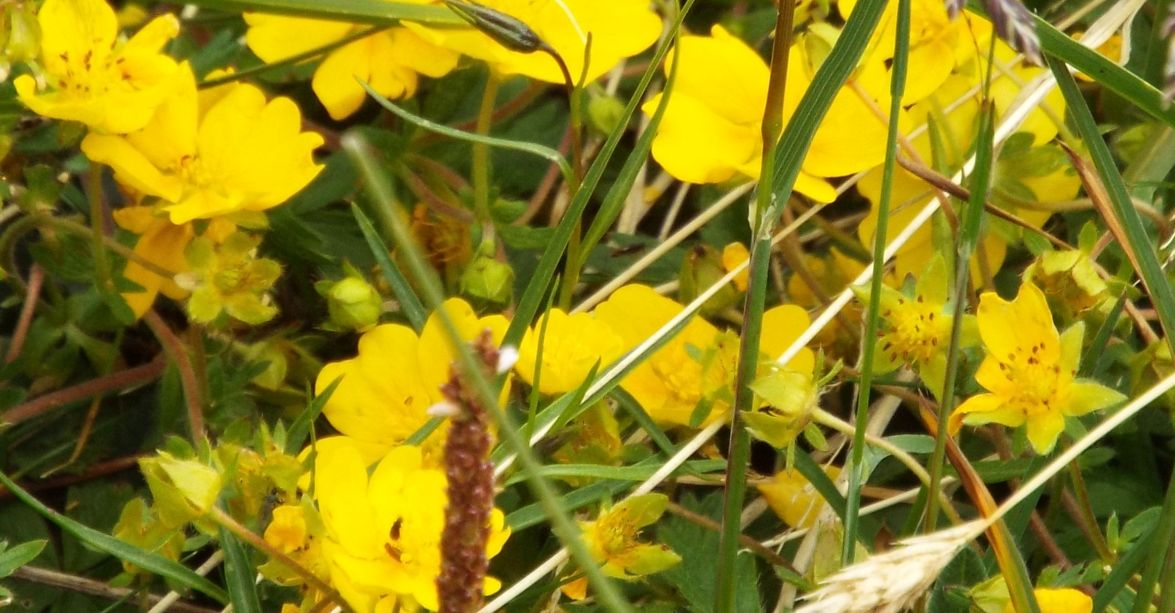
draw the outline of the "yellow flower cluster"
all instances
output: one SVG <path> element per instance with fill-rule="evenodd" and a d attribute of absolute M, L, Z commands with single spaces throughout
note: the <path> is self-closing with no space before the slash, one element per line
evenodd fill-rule
<path fill-rule="evenodd" d="M 557 62 L 547 53 L 526 53 L 506 48 L 475 28 L 433 28 L 407 21 L 396 27 L 377 30 L 349 23 L 253 13 L 245 16 L 249 27 L 245 40 L 252 51 L 266 63 L 284 60 L 327 45 L 346 42 L 326 56 L 315 70 L 312 80 L 313 92 L 336 121 L 350 116 L 360 108 L 367 95 L 358 80 L 364 81 L 376 92 L 392 100 L 414 96 L 421 75 L 440 78 L 454 69 L 462 55 L 485 62 L 500 75 L 521 75 L 561 85 L 566 79 Z M 476 4 L 520 20 L 565 63 L 572 78 L 593 82 L 623 59 L 648 49 L 661 31 L 661 22 L 645 0 L 567 0 L 560 2 L 533 2 L 525 0 L 486 0 Z M 408 0 L 414 4 L 434 4 L 429 0 Z"/>
<path fill-rule="evenodd" d="M 300 111 L 290 99 L 268 99 L 258 87 L 240 82 L 197 93 L 195 77 L 188 62 L 179 63 L 161 52 L 161 47 L 178 33 L 178 21 L 171 14 L 154 19 L 128 40 L 119 40 L 116 14 L 104 0 L 46 0 L 37 15 L 41 30 L 40 71 L 35 75 L 21 75 L 14 82 L 20 100 L 34 111 L 47 117 L 81 122 L 89 128 L 81 149 L 92 162 L 112 167 L 115 179 L 140 205 L 115 212 L 115 221 L 140 236 L 134 254 L 174 274 L 189 269 L 183 250 L 199 234 L 216 246 L 241 222 L 256 227 L 264 222 L 257 214 L 280 204 L 311 181 L 322 168 L 313 161 L 312 152 L 324 142 L 318 134 L 303 132 Z M 137 316 L 144 314 L 159 291 L 176 298 L 186 294 L 171 278 L 132 261 L 123 274 L 142 289 L 123 294 Z M 246 294 L 267 290 L 275 274 L 267 273 L 268 284 L 243 288 Z M 192 221 L 212 220 L 198 233 Z"/>

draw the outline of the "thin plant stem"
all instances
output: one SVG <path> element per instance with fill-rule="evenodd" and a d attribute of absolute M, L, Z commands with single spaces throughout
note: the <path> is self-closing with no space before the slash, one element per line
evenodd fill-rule
<path fill-rule="evenodd" d="M 746 488 L 746 472 L 750 457 L 750 438 L 740 417 L 741 411 L 753 409 L 754 395 L 750 387 L 758 369 L 760 333 L 765 302 L 772 247 L 771 235 L 774 225 L 765 213 L 771 208 L 776 147 L 783 128 L 783 103 L 787 80 L 788 60 L 794 26 L 795 0 L 784 0 L 778 5 L 769 81 L 761 129 L 762 147 L 762 162 L 753 220 L 748 286 L 743 309 L 743 329 L 740 339 L 734 403 L 731 410 L 729 445 L 718 560 L 715 611 L 733 611 L 736 597 L 735 567 L 741 532 L 741 517 Z"/>
<path fill-rule="evenodd" d="M 891 101 L 888 120 L 886 154 L 883 167 L 881 197 L 878 206 L 878 216 L 873 248 L 873 269 L 870 281 L 870 299 L 867 311 L 861 363 L 861 378 L 858 386 L 855 424 L 846 496 L 845 531 L 841 552 L 842 564 L 847 565 L 852 563 L 855 555 L 858 537 L 860 502 L 860 491 L 864 475 L 864 452 L 875 347 L 880 321 L 880 301 L 890 209 L 899 144 L 899 117 L 907 72 L 910 29 L 910 0 L 898 0 L 896 22 L 895 47 L 891 76 Z M 931 474 L 930 487 L 935 487 L 940 476 Z M 930 496 L 930 502 L 937 502 L 936 494 Z"/>
<path fill-rule="evenodd" d="M 206 436 L 204 427 L 202 387 L 198 380 L 191 360 L 183 343 L 155 311 L 149 309 L 143 316 L 144 322 L 163 347 L 166 354 L 176 367 L 179 374 L 184 393 L 186 409 L 193 442 L 201 442 Z"/>
<path fill-rule="evenodd" d="M 90 221 L 92 236 L 92 251 L 98 286 L 103 294 L 113 291 L 109 259 L 104 247 L 105 231 L 105 202 L 102 183 L 102 167 L 96 164 L 91 164 L 87 177 L 86 186 L 86 193 L 90 208 Z"/>
<path fill-rule="evenodd" d="M 484 141 L 472 142 L 472 175 L 475 217 L 487 231 L 493 228 L 490 213 L 490 181 L 491 173 L 489 144 Z M 495 102 L 499 90 L 500 80 L 495 70 L 489 70 L 482 97 L 475 130 L 479 136 L 489 136 Z"/>
<path fill-rule="evenodd" d="M 30 269 L 29 277 L 26 294 L 18 317 L 17 324 L 11 336 L 9 346 L 4 359 L 5 365 L 10 364 L 19 357 L 28 334 L 39 300 L 44 280 L 44 269 L 38 264 L 33 264 Z"/>
<path fill-rule="evenodd" d="M 309 586 L 320 592 L 329 599 L 333 600 L 342 607 L 344 611 L 352 610 L 335 589 L 308 569 L 268 543 L 262 538 L 238 522 L 232 517 L 216 506 L 211 506 L 207 516 L 212 521 L 249 545 L 276 560 L 296 574 Z"/>
<path fill-rule="evenodd" d="M 0 414 L 0 421 L 10 426 L 42 415 L 57 408 L 99 395 L 147 383 L 159 377 L 165 367 L 166 361 L 162 355 L 148 363 L 123 370 L 70 387 L 42 395 L 15 406 Z"/>
<path fill-rule="evenodd" d="M 947 364 L 938 416 L 939 424 L 946 424 L 955 402 L 955 391 L 961 348 L 963 316 L 968 294 L 971 256 L 978 242 L 978 236 L 991 176 L 994 131 L 994 106 L 986 95 L 992 77 L 991 73 L 995 36 L 989 47 L 984 102 L 980 115 L 976 145 L 976 162 L 970 188 L 970 196 L 962 225 L 959 232 L 955 260 L 955 270 L 953 294 L 953 317 L 947 356 Z M 943 470 L 948 428 L 939 428 L 935 438 L 935 446 L 929 461 L 929 469 L 932 477 L 924 525 L 926 533 L 934 532 L 937 522 L 938 510 L 934 480 L 940 478 Z"/>

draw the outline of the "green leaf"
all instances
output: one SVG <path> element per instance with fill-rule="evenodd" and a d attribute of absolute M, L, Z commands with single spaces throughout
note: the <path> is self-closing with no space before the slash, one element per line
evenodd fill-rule
<path fill-rule="evenodd" d="M 225 578 L 233 611 L 241 613 L 261 613 L 261 608 L 256 590 L 255 579 L 256 567 L 250 561 L 246 550 L 238 539 L 226 529 L 221 527 L 219 533 L 219 540 L 225 555 Z"/>
<path fill-rule="evenodd" d="M 351 209 L 357 223 L 385 279 L 388 283 L 400 304 L 401 310 L 418 333 L 422 329 L 427 318 L 427 312 L 409 283 L 390 256 L 390 252 L 370 221 L 357 205 L 352 204 Z"/>
<path fill-rule="evenodd" d="M 37 557 L 44 548 L 48 541 L 41 539 L 26 542 L 4 550 L 6 543 L 0 542 L 0 578 L 8 577 L 19 568 L 30 562 Z"/>
<path fill-rule="evenodd" d="M 171 580 L 182 586 L 194 589 L 203 593 L 222 604 L 228 604 L 228 597 L 225 591 L 207 579 L 180 564 L 129 545 L 111 536 L 83 525 L 68 518 L 47 507 L 12 480 L 5 472 L 0 472 L 0 482 L 17 498 L 64 531 L 76 537 L 92 547 L 146 570 Z"/>

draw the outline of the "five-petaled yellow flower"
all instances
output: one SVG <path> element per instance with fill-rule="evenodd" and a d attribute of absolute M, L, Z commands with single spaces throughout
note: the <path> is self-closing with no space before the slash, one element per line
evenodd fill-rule
<path fill-rule="evenodd" d="M 312 89 L 332 118 L 338 120 L 348 117 L 360 108 L 367 95 L 359 80 L 365 81 L 377 93 L 391 99 L 411 97 L 417 90 L 420 75 L 439 78 L 456 67 L 459 56 L 456 52 L 437 46 L 407 27 L 396 27 L 377 31 L 346 44 L 330 52 L 316 69 L 312 78 Z M 265 62 L 277 62 L 339 41 L 370 27 L 343 22 L 254 13 L 248 13 L 243 16 L 249 27 L 245 37 L 248 47 Z"/>
<path fill-rule="evenodd" d="M 21 101 L 36 113 L 47 117 L 80 122 L 99 132 L 125 133 L 140 129 L 150 120 L 157 107 L 169 96 L 174 88 L 179 69 L 176 61 L 160 52 L 161 47 L 179 32 L 179 21 L 169 14 L 154 19 L 127 41 L 118 41 L 118 21 L 112 8 L 103 0 L 46 0 L 37 15 L 41 33 L 41 73 L 38 78 L 30 75 L 20 75 L 13 83 Z"/>
<path fill-rule="evenodd" d="M 586 544 L 594 559 L 601 564 L 605 575 L 621 579 L 632 580 L 642 576 L 663 571 L 679 563 L 681 558 L 667 546 L 640 541 L 641 530 L 657 521 L 665 511 L 669 499 L 663 494 L 647 494 L 631 497 L 601 512 L 595 521 L 580 522 Z"/>
<path fill-rule="evenodd" d="M 405 441 L 429 421 L 428 408 L 445 400 L 438 387 L 450 378 L 450 368 L 455 358 L 438 316 L 433 313 L 419 335 L 409 327 L 397 324 L 379 325 L 363 334 L 359 341 L 358 356 L 325 365 L 317 377 L 316 391 L 321 394 L 336 378 L 342 378 L 324 407 L 323 414 L 337 430 L 377 451 L 386 450 Z M 508 324 L 504 317 L 496 315 L 479 318 L 468 304 L 459 298 L 446 300 L 443 307 L 465 340 L 472 340 L 488 328 L 499 342 Z M 439 430 L 425 443 L 429 451 L 443 443 L 443 435 Z"/>
<path fill-rule="evenodd" d="M 301 115 L 293 100 L 281 97 L 270 100 L 254 85 L 235 84 L 195 94 L 195 81 L 189 66 L 183 65 L 184 82 L 141 130 L 122 136 L 89 133 L 82 143 L 82 151 L 93 161 L 112 166 L 117 181 L 139 193 L 160 198 L 173 224 L 240 213 L 257 213 L 281 204 L 311 181 L 323 167 L 313 162 L 312 152 L 324 142 L 319 134 L 301 131 Z"/>
<path fill-rule="evenodd" d="M 1010 427 L 1027 426 L 1027 437 L 1037 454 L 1047 454 L 1052 450 L 1064 426 L 1066 417 L 1078 416 L 1110 406 L 1125 399 L 1121 393 L 1093 381 L 1076 378 L 1085 326 L 1081 323 L 1073 325 L 1062 334 L 1058 334 L 1044 295 L 1033 283 L 1024 282 L 1015 301 L 1007 302 L 991 291 L 982 295 L 977 314 L 979 333 L 988 352 L 976 375 L 976 380 L 989 391 L 972 397 L 959 406 L 950 417 L 950 427 L 954 433 L 964 424 L 975 425 L 997 423 Z"/>
<path fill-rule="evenodd" d="M 342 444 L 319 450 L 315 464 L 315 492 L 326 533 L 322 546 L 333 585 L 353 609 L 359 612 L 429 609 L 438 610 L 436 580 L 441 568 L 440 540 L 445 520 L 447 478 L 442 469 L 428 467 L 418 447 L 405 445 L 391 448 L 368 476 L 368 465 L 357 448 Z M 495 509 L 491 513 L 486 555 L 490 557 L 498 553 L 509 535 L 502 511 Z M 485 584 L 486 594 L 496 591 L 501 583 L 488 577 Z"/>
<path fill-rule="evenodd" d="M 606 324 L 589 313 L 568 314 L 554 307 L 527 331 L 519 347 L 519 356 L 514 368 L 523 380 L 533 386 L 537 375 L 539 391 L 545 394 L 564 393 L 580 387 L 594 367 L 605 368 L 623 352 L 623 340 Z M 543 341 L 540 347 L 540 335 Z"/>

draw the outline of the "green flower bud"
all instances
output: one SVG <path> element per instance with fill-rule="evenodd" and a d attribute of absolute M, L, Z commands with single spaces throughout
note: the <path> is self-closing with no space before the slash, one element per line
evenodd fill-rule
<path fill-rule="evenodd" d="M 460 280 L 461 292 L 470 297 L 483 300 L 495 304 L 507 304 L 512 298 L 513 294 L 514 272 L 508 264 L 499 261 L 488 255 L 482 254 L 476 257 L 463 273 Z"/>
<path fill-rule="evenodd" d="M 373 286 L 360 276 L 348 276 L 336 282 L 324 282 L 318 286 L 319 291 L 327 300 L 330 322 L 330 326 L 337 329 L 363 331 L 378 324 L 381 312 L 382 298 Z"/>

